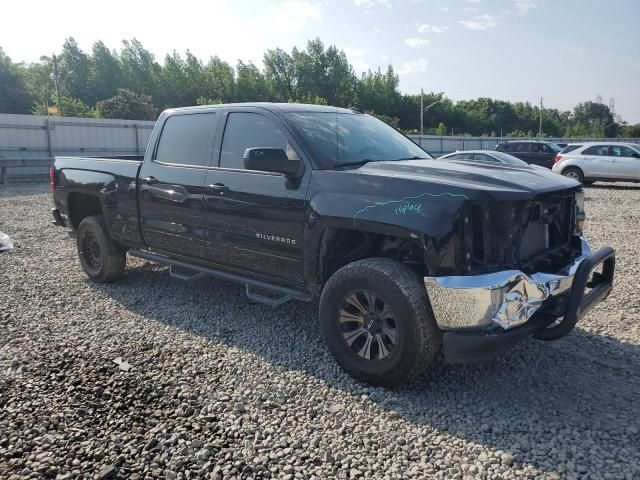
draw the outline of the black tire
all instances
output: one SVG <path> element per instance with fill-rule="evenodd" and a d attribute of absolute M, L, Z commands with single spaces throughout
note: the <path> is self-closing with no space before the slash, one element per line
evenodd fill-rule
<path fill-rule="evenodd" d="M 123 275 L 126 264 L 126 250 L 111 239 L 107 232 L 103 215 L 87 216 L 81 221 L 77 231 L 76 239 L 77 249 L 80 261 L 85 272 L 91 279 L 100 283 L 107 283 L 112 282 Z"/>
<path fill-rule="evenodd" d="M 581 169 L 577 167 L 568 167 L 562 171 L 562 175 L 576 180 L 581 183 L 584 183 L 584 177 L 583 173 Z"/>
<path fill-rule="evenodd" d="M 375 385 L 392 386 L 408 382 L 435 362 L 439 354 L 442 342 L 442 333 L 438 328 L 428 301 L 424 285 L 413 271 L 405 265 L 390 259 L 372 258 L 354 262 L 343 267 L 332 275 L 324 288 L 320 301 L 320 314 L 321 330 L 330 351 L 339 365 L 349 374 L 355 378 Z M 348 301 L 354 296 L 362 308 L 373 294 L 373 319 L 362 315 L 359 308 L 354 315 L 345 310 L 356 306 Z M 368 343 L 369 359 L 362 355 L 358 342 L 364 342 L 363 348 L 366 352 Z M 353 340 L 356 330 L 367 330 Z M 343 319 L 359 316 L 357 321 Z M 346 331 L 347 325 L 353 329 Z M 387 333 L 393 330 L 393 336 Z"/>

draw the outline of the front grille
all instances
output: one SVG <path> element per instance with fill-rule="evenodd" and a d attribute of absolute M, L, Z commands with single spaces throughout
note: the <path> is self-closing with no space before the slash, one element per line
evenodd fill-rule
<path fill-rule="evenodd" d="M 573 191 L 545 194 L 531 201 L 499 202 L 471 205 L 465 220 L 464 233 L 465 261 L 469 272 L 490 272 L 512 268 L 516 268 L 530 274 L 537 271 L 548 272 L 556 272 L 580 254 L 580 243 L 574 232 L 576 205 Z"/>

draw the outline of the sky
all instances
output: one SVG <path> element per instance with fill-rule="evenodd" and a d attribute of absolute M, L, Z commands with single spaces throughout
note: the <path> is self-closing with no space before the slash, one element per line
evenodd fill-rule
<path fill-rule="evenodd" d="M 0 46 L 15 61 L 34 62 L 41 56 L 59 51 L 66 37 L 74 37 L 83 50 L 89 51 L 93 42 L 100 39 L 110 48 L 120 49 L 122 39 L 136 38 L 161 61 L 167 53 L 189 50 L 204 61 L 215 54 L 234 65 L 240 59 L 262 65 L 262 55 L 268 49 L 279 47 L 288 51 L 293 47 L 303 48 L 307 41 L 316 37 L 343 50 L 357 73 L 393 65 L 400 77 L 400 88 L 403 93 L 419 93 L 422 87 L 426 91 L 442 92 L 453 100 L 487 97 L 506 100 L 538 103 L 543 96 L 545 106 L 568 110 L 580 102 L 600 99 L 607 104 L 614 98 L 616 113 L 629 123 L 640 123 L 640 59 L 637 54 L 640 43 L 640 0 L 252 0 L 183 0 L 179 1 L 113 0 L 101 2 L 86 0 L 28 1 L 3 1 Z"/>

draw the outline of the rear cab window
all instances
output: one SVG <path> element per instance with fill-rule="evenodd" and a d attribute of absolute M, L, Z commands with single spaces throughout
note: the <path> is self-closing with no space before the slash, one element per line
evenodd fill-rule
<path fill-rule="evenodd" d="M 194 166 L 205 166 L 209 164 L 212 151 L 211 145 L 218 115 L 214 112 L 205 113 L 174 115 L 169 116 L 163 126 L 155 153 L 154 162 L 161 163 Z"/>

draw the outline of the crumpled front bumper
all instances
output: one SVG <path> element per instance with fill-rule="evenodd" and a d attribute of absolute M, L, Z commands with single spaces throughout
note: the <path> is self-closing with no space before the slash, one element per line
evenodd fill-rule
<path fill-rule="evenodd" d="M 604 247 L 593 255 L 587 242 L 583 240 L 581 256 L 576 259 L 556 274 L 540 273 L 529 275 L 517 270 L 509 270 L 487 274 L 466 276 L 424 277 L 425 284 L 430 302 L 439 328 L 445 332 L 445 348 L 454 337 L 466 344 L 474 337 L 486 345 L 488 350 L 496 350 L 496 344 L 504 340 L 510 345 L 545 328 L 557 318 L 564 317 L 565 327 L 557 330 L 565 335 L 587 311 L 605 298 L 612 288 L 615 259 L 615 253 L 611 247 Z M 559 303 L 561 309 L 552 315 L 543 313 L 548 306 L 561 296 L 564 301 Z M 456 355 L 463 354 L 465 349 L 476 349 L 472 344 L 469 348 L 459 344 L 454 348 Z M 602 274 L 593 272 L 600 264 L 604 264 Z"/>

